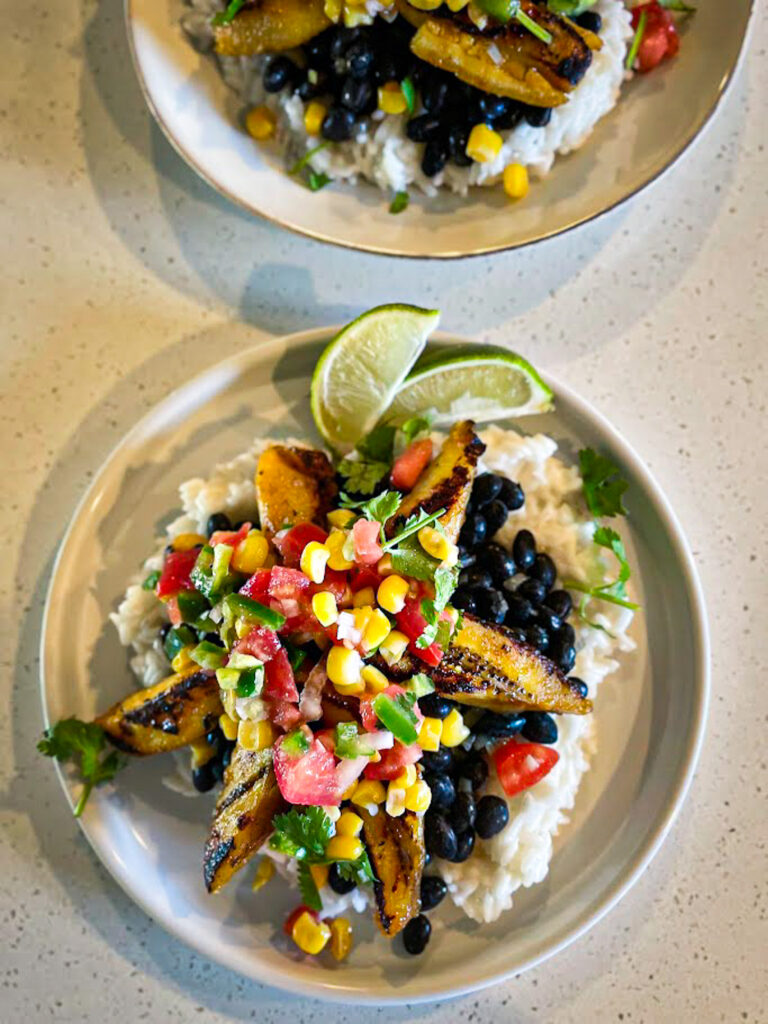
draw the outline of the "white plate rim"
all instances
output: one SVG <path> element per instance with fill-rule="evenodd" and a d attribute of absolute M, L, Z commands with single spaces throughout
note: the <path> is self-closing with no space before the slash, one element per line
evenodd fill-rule
<path fill-rule="evenodd" d="M 152 920 L 203 956 L 263 984 L 291 993 L 349 1005 L 400 1006 L 460 997 L 503 982 L 546 961 L 579 939 L 611 911 L 634 885 L 656 855 L 670 831 L 691 787 L 705 735 L 711 685 L 711 640 L 703 590 L 690 547 L 678 519 L 661 487 L 624 436 L 589 402 L 549 373 L 539 371 L 545 382 L 602 431 L 642 483 L 643 490 L 664 523 L 679 562 L 693 613 L 694 678 L 696 686 L 695 717 L 691 724 L 680 769 L 652 832 L 615 882 L 560 937 L 540 953 L 517 963 L 513 967 L 443 989 L 425 987 L 424 991 L 402 995 L 361 993 L 335 981 L 331 973 L 321 981 L 313 976 L 302 977 L 295 964 L 278 978 L 273 967 L 268 973 L 253 958 L 237 963 L 218 954 L 194 934 L 185 934 L 172 915 L 161 915 L 141 897 L 111 851 L 98 845 L 81 817 L 76 821 L 97 857 L 118 885 Z M 161 409 L 179 402 L 185 393 L 194 391 L 212 372 L 233 373 L 249 361 L 256 349 L 267 359 L 273 350 L 282 354 L 292 347 L 316 343 L 333 336 L 343 324 L 274 337 L 210 365 L 160 400 L 140 418 L 102 462 L 89 487 L 78 502 L 56 554 L 46 594 L 40 641 L 40 694 L 45 728 L 50 726 L 46 696 L 47 632 L 59 567 L 80 518 L 97 494 L 113 460 L 126 450 Z M 441 331 L 432 336 L 435 342 L 465 345 L 474 339 Z M 54 760 L 55 771 L 71 809 L 74 803 L 63 766 Z"/>
<path fill-rule="evenodd" d="M 748 17 L 737 58 L 719 83 L 714 101 L 680 142 L 678 147 L 666 161 L 623 197 L 592 213 L 587 213 L 560 227 L 545 230 L 515 242 L 477 247 L 467 251 L 413 252 L 373 243 L 358 243 L 315 230 L 265 212 L 228 189 L 198 163 L 196 158 L 177 138 L 158 110 L 146 79 L 136 46 L 133 29 L 133 0 L 123 0 L 123 13 L 131 60 L 145 103 L 171 146 L 202 180 L 220 195 L 247 213 L 303 237 L 342 248 L 375 255 L 417 260 L 455 260 L 512 251 L 569 233 L 584 225 L 598 221 L 624 205 L 658 181 L 680 161 L 710 126 L 742 64 L 749 45 L 755 20 L 757 0 L 751 0 Z"/>

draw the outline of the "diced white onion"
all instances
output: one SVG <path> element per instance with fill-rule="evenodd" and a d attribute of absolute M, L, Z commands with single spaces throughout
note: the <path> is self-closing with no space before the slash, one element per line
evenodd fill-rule
<path fill-rule="evenodd" d="M 498 47 L 492 42 L 487 48 L 487 54 L 498 67 L 503 63 L 503 57 Z"/>
<path fill-rule="evenodd" d="M 344 794 L 358 778 L 369 761 L 368 756 L 357 757 L 359 758 L 347 759 L 343 759 L 336 765 L 336 783 L 339 794 Z"/>
<path fill-rule="evenodd" d="M 379 730 L 365 734 L 364 741 L 371 746 L 374 750 L 379 751 L 392 748 L 394 744 L 394 737 L 393 733 L 387 730 Z"/>

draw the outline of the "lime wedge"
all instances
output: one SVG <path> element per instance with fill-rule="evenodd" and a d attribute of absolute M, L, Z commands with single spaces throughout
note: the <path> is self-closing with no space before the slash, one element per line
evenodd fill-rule
<path fill-rule="evenodd" d="M 447 425 L 460 418 L 470 418 L 479 422 L 516 417 L 545 412 L 553 406 L 553 393 L 527 361 L 517 354 L 495 346 L 474 345 L 445 347 L 429 353 L 421 359 L 407 378 L 391 404 L 390 413 L 393 422 L 402 422 L 413 415 L 433 412 L 435 426 Z"/>
<path fill-rule="evenodd" d="M 311 409 L 319 433 L 331 447 L 343 452 L 351 449 L 358 440 L 371 430 L 386 411 L 409 371 L 423 350 L 427 338 L 439 323 L 439 312 L 412 306 L 394 304 L 377 307 L 363 314 L 335 336 L 322 353 L 314 372 L 311 387 Z"/>

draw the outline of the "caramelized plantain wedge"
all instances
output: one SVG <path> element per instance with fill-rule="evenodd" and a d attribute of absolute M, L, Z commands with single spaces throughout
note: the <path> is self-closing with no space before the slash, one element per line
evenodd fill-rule
<path fill-rule="evenodd" d="M 571 689 L 563 673 L 548 659 L 530 646 L 517 642 L 506 627 L 482 622 L 466 612 L 462 624 L 438 666 L 431 668 L 408 653 L 395 665 L 384 670 L 397 679 L 407 679 L 417 671 L 429 674 L 438 692 L 456 702 L 498 712 L 539 710 L 559 713 L 586 714 L 591 712 L 593 703 Z"/>
<path fill-rule="evenodd" d="M 237 744 L 233 751 L 232 758 L 224 776 L 223 788 L 219 796 L 204 853 L 204 878 L 207 890 L 212 893 L 221 889 L 261 846 L 273 830 L 272 822 L 275 815 L 283 810 L 285 805 L 278 788 L 272 765 L 272 750 L 249 751 Z"/>
<path fill-rule="evenodd" d="M 289 50 L 307 42 L 332 24 L 325 14 L 323 0 L 256 0 L 253 5 L 242 11 L 230 23 L 214 27 L 214 43 L 216 53 L 222 56 L 240 57 Z"/>
<path fill-rule="evenodd" d="M 154 686 L 133 693 L 98 717 L 96 721 L 104 730 L 111 742 L 123 751 L 137 755 L 148 755 L 176 750 L 202 737 L 213 728 L 222 712 L 218 683 L 213 672 L 196 670 L 183 674 L 172 675 Z"/>
<path fill-rule="evenodd" d="M 286 526 L 310 521 L 325 527 L 325 515 L 332 509 L 337 493 L 334 471 L 326 455 L 316 450 L 274 445 L 264 450 L 258 460 L 255 478 L 256 495 L 261 527 L 267 533 L 274 534 Z"/>
<path fill-rule="evenodd" d="M 418 510 L 423 510 L 429 514 L 444 508 L 446 513 L 439 520 L 448 538 L 455 543 L 464 522 L 475 473 L 477 462 L 485 447 L 474 431 L 474 423 L 469 420 L 455 423 L 443 444 L 440 452 L 423 473 L 410 493 L 404 498 L 396 516 L 387 525 L 387 536 L 393 536 L 401 526 L 403 520 Z"/>
<path fill-rule="evenodd" d="M 376 907 L 375 921 L 386 936 L 391 937 L 401 931 L 409 921 L 420 912 L 420 892 L 425 856 L 423 817 L 407 810 L 397 818 L 384 813 L 383 807 L 373 816 L 364 808 L 356 807 L 356 811 L 363 820 L 363 836 L 375 875 L 374 892 Z"/>

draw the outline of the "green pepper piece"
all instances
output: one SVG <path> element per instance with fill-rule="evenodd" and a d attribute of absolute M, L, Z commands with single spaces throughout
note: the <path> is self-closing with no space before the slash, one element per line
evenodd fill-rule
<path fill-rule="evenodd" d="M 232 619 L 239 616 L 276 630 L 285 623 L 286 619 L 284 615 L 242 594 L 231 593 L 224 598 L 224 611 L 225 617 Z"/>
<path fill-rule="evenodd" d="M 393 733 L 394 737 L 405 745 L 409 745 L 416 742 L 418 735 L 417 731 L 418 719 L 412 709 L 413 699 L 409 699 L 410 695 L 396 694 L 394 697 L 384 693 L 380 693 L 373 699 L 373 706 L 377 716 L 383 725 Z"/>
<path fill-rule="evenodd" d="M 182 625 L 172 628 L 168 633 L 164 641 L 164 649 L 169 661 L 173 661 L 174 657 L 186 646 L 196 645 L 197 637 L 190 627 L 183 623 Z"/>
<path fill-rule="evenodd" d="M 190 654 L 191 659 L 205 669 L 210 670 L 219 668 L 223 666 L 227 653 L 224 649 L 208 641 L 201 641 L 192 651 Z"/>
<path fill-rule="evenodd" d="M 209 607 L 209 603 L 203 595 L 196 591 L 181 591 L 177 596 L 177 604 L 183 621 L 194 625 Z"/>

